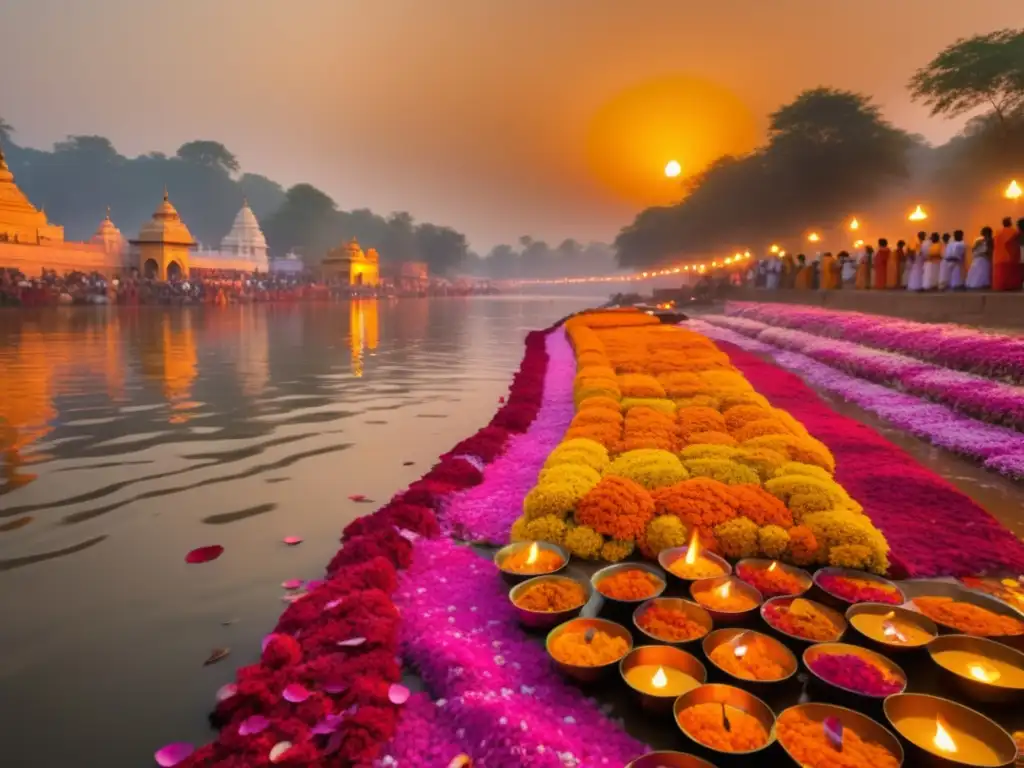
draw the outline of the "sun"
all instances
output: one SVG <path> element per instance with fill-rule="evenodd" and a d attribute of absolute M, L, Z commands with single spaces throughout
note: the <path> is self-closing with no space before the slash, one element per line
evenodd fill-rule
<path fill-rule="evenodd" d="M 665 176 L 669 178 L 676 178 L 682 173 L 682 165 L 677 160 L 671 160 L 665 165 L 664 172 Z"/>

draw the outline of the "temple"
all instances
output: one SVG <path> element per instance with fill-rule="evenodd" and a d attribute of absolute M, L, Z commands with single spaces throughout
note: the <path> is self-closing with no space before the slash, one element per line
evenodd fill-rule
<path fill-rule="evenodd" d="M 342 282 L 352 286 L 363 286 L 376 287 L 380 284 L 379 257 L 376 250 L 371 248 L 364 252 L 354 237 L 345 245 L 332 249 L 322 261 L 320 270 L 322 279 L 326 282 Z"/>
<path fill-rule="evenodd" d="M 20 243 L 37 245 L 48 242 L 63 242 L 64 236 L 63 227 L 49 224 L 44 211 L 36 209 L 16 185 L 13 174 L 8 166 L 1 146 L 0 149 L 0 242 Z"/>
<path fill-rule="evenodd" d="M 270 268 L 266 238 L 255 215 L 249 206 L 247 200 L 243 200 L 243 206 L 235 217 L 231 231 L 222 241 L 218 249 L 200 249 L 192 256 L 192 269 L 250 272 L 256 271 L 266 273 Z"/>
<path fill-rule="evenodd" d="M 189 274 L 190 264 L 190 251 L 197 245 L 187 227 L 182 221 L 177 211 L 171 203 L 165 188 L 162 202 L 155 211 L 150 221 L 143 225 L 136 239 L 130 241 L 135 250 L 132 258 L 142 276 L 159 280 L 176 279 Z"/>

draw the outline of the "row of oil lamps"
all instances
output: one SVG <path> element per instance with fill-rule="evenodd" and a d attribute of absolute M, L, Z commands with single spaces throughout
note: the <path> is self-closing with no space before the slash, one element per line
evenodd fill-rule
<path fill-rule="evenodd" d="M 768 693 L 793 680 L 800 666 L 791 648 L 798 649 L 815 688 L 831 700 L 873 712 L 899 734 L 900 738 L 865 714 L 837 704 L 804 702 L 790 708 L 816 723 L 833 722 L 886 749 L 903 766 L 1013 766 L 1018 754 L 1014 738 L 992 719 L 953 700 L 906 691 L 906 673 L 887 656 L 925 649 L 938 675 L 967 698 L 986 703 L 1024 702 L 1024 653 L 990 639 L 951 633 L 915 610 L 897 605 L 849 602 L 821 588 L 819 577 L 829 574 L 845 574 L 895 590 L 905 603 L 906 596 L 897 584 L 872 574 L 826 567 L 814 574 L 774 561 L 746 560 L 736 566 L 781 568 L 802 581 L 805 592 L 765 600 L 756 589 L 733 575 L 730 563 L 694 546 L 663 551 L 658 559 L 664 570 L 648 563 L 630 562 L 603 567 L 587 581 L 559 574 L 569 563 L 569 553 L 549 542 L 519 542 L 499 550 L 494 559 L 505 580 L 513 585 L 509 597 L 526 629 L 549 629 L 546 646 L 555 666 L 568 678 L 585 685 L 605 679 L 616 670 L 647 712 L 656 716 L 671 712 L 676 725 L 698 753 L 712 761 L 679 752 L 654 752 L 637 759 L 626 768 L 709 768 L 732 765 L 761 765 L 774 747 L 776 718 L 771 708 L 750 691 Z M 746 752 L 719 751 L 695 739 L 680 722 L 679 715 L 691 707 L 712 702 L 723 710 L 754 716 L 772 736 L 764 747 Z M 811 668 L 816 654 L 854 654 L 869 661 L 903 683 L 900 691 L 881 700 L 824 679 Z M 839 630 L 834 642 L 815 642 L 787 632 L 765 619 L 765 607 L 811 592 Z M 598 667 L 571 665 L 551 654 L 552 642 L 564 632 L 599 632 L 626 641 L 622 656 Z M 516 606 L 517 598 L 529 587 L 548 579 L 570 579 L 583 586 L 587 602 L 566 611 L 539 613 Z M 777 680 L 756 681 L 731 675 L 710 657 L 719 646 L 728 645 L 739 659 L 755 640 L 786 673 Z M 655 603 L 681 611 L 704 629 L 704 635 L 672 643 L 643 629 L 637 619 Z M 640 569 L 662 583 L 653 595 L 631 601 L 611 598 L 597 590 L 599 581 L 627 569 Z M 728 596 L 731 589 L 753 598 L 754 607 L 733 612 L 679 598 L 661 596 L 670 583 L 689 584 L 691 596 L 712 589 Z M 688 579 L 672 567 L 676 561 L 692 563 L 696 557 L 716 563 L 724 573 L 712 579 Z M 707 667 L 683 647 L 697 644 L 717 675 L 737 685 L 707 684 Z M 579 617 L 596 592 L 603 597 L 599 612 L 608 618 Z M 744 627 L 759 616 L 781 640 Z M 920 645 L 908 645 L 898 627 L 928 634 Z M 860 643 L 875 650 L 838 642 L 851 624 Z M 638 633 L 656 643 L 634 647 L 628 617 Z M 794 766 L 800 764 L 784 743 L 778 742 Z M 830 606 L 845 608 L 845 617 Z"/>

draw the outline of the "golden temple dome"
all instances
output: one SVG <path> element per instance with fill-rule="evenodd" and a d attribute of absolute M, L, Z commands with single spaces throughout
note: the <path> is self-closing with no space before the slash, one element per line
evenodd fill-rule
<path fill-rule="evenodd" d="M 110 207 L 107 206 L 106 216 L 101 222 L 91 239 L 92 243 L 104 245 L 108 251 L 119 251 L 123 249 L 124 245 L 124 239 L 121 232 L 112 221 L 110 213 Z"/>
<path fill-rule="evenodd" d="M 375 248 L 369 248 L 365 253 L 367 260 L 371 262 L 379 262 L 379 254 Z"/>
<path fill-rule="evenodd" d="M 14 177 L 8 166 L 4 155 L 2 146 L 0 146 L 0 183 L 13 183 Z"/>
<path fill-rule="evenodd" d="M 346 246 L 346 250 L 352 255 L 356 255 L 357 254 L 362 255 L 362 250 L 356 238 L 352 238 Z"/>
<path fill-rule="evenodd" d="M 132 243 L 165 243 L 195 247 L 196 243 L 187 227 L 182 221 L 177 211 L 169 201 L 168 194 L 165 188 L 162 204 L 155 211 L 151 220 L 143 225 L 138 236 Z"/>

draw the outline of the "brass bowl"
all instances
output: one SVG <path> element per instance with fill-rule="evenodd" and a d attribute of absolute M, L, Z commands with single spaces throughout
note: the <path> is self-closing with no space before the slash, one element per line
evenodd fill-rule
<path fill-rule="evenodd" d="M 897 766 L 902 766 L 905 758 L 904 751 L 899 739 L 886 728 L 860 712 L 830 704 L 816 703 L 806 703 L 787 708 L 779 716 L 780 721 L 788 712 L 801 712 L 811 720 L 819 723 L 829 717 L 837 718 L 842 724 L 844 730 L 849 730 L 856 734 L 862 741 L 874 743 L 886 749 L 897 761 Z M 784 740 L 779 738 L 779 743 L 792 765 L 800 767 L 801 763 L 791 754 Z"/>
<path fill-rule="evenodd" d="M 690 584 L 690 592 L 695 602 L 705 609 L 718 626 L 731 626 L 749 621 L 755 617 L 763 601 L 762 595 L 752 586 L 733 576 L 724 576 L 696 581 Z M 734 591 L 749 596 L 756 604 L 750 608 L 740 611 L 726 611 L 702 604 L 697 597 L 698 592 L 717 589 L 727 582 L 731 581 Z"/>
<path fill-rule="evenodd" d="M 582 683 L 590 683 L 598 681 L 613 671 L 617 665 L 633 648 L 632 636 L 626 627 L 611 621 L 599 618 L 574 618 L 556 627 L 546 636 L 545 649 L 557 668 L 568 677 Z M 611 635 L 623 638 L 627 644 L 625 652 L 619 657 L 599 666 L 582 666 L 570 664 L 561 661 L 551 653 L 552 641 L 567 631 L 584 632 L 590 629 L 595 629 Z"/>
<path fill-rule="evenodd" d="M 703 664 L 696 658 L 683 650 L 665 645 L 648 645 L 634 648 L 619 663 L 620 675 L 627 686 L 639 695 L 642 708 L 651 712 L 662 713 L 670 711 L 676 698 L 681 694 L 660 696 L 656 694 L 640 690 L 631 685 L 626 674 L 635 667 L 643 665 L 654 665 L 678 670 L 696 680 L 698 686 L 707 682 L 707 672 Z"/>
<path fill-rule="evenodd" d="M 898 592 L 899 602 L 891 604 L 897 606 L 905 602 L 906 597 L 900 586 L 885 578 L 868 572 L 850 569 L 834 567 L 825 567 L 816 571 L 812 578 L 814 587 L 812 597 L 822 603 L 844 611 L 851 605 L 857 604 L 825 589 L 820 582 L 821 577 L 827 575 L 859 579 L 874 582 L 880 586 L 894 589 Z"/>
<path fill-rule="evenodd" d="M 991 719 L 965 706 L 950 700 L 924 694 L 903 693 L 888 697 L 883 703 L 883 712 L 890 726 L 907 744 L 907 755 L 912 765 L 943 767 L 972 764 L 938 755 L 912 739 L 900 729 L 900 722 L 910 718 L 921 718 L 936 721 L 940 715 L 948 730 L 967 733 L 989 746 L 997 754 L 998 768 L 1006 768 L 1015 764 L 1017 753 L 1017 747 L 1011 735 Z"/>
<path fill-rule="evenodd" d="M 1024 615 L 1011 606 L 992 596 L 981 592 L 969 589 L 957 583 L 934 580 L 906 581 L 904 590 L 910 602 L 905 606 L 913 610 L 918 610 L 912 601 L 919 597 L 948 597 L 960 602 L 968 603 L 985 609 L 1002 616 L 1024 621 Z M 986 638 L 1024 652 L 1024 635 L 1002 635 L 1000 636 L 989 636 Z M 936 622 L 941 634 L 962 633 L 957 627 Z"/>
<path fill-rule="evenodd" d="M 974 654 L 987 659 L 991 659 L 1016 668 L 1024 672 L 1024 654 L 1001 643 L 984 638 L 962 635 L 946 635 L 935 639 L 927 645 L 927 651 L 931 660 L 936 666 L 943 681 L 971 700 L 983 703 L 1006 703 L 1017 702 L 1024 698 L 1024 687 L 1011 687 L 1000 684 L 999 680 L 988 682 L 976 678 L 966 673 L 956 671 L 944 665 L 935 656 L 944 651 L 961 651 Z"/>
<path fill-rule="evenodd" d="M 816 609 L 828 617 L 837 628 L 837 634 L 828 640 L 815 640 L 788 632 L 775 624 L 768 618 L 771 608 L 788 606 L 798 597 L 793 596 L 782 596 L 768 599 L 761 608 L 761 617 L 772 631 L 783 637 L 785 642 L 790 646 L 802 650 L 808 646 L 823 642 L 837 642 L 842 638 L 847 629 L 847 622 L 841 613 L 829 607 L 806 598 L 799 598 L 813 604 Z"/>
<path fill-rule="evenodd" d="M 510 584 L 517 584 L 537 576 L 554 574 L 564 569 L 569 563 L 570 555 L 565 549 L 553 543 L 541 541 L 525 541 L 511 543 L 500 549 L 495 553 L 493 560 L 501 573 L 504 580 Z M 508 570 L 504 566 L 505 559 L 510 556 L 530 547 L 535 542 L 540 549 L 558 554 L 562 559 L 562 564 L 554 570 L 542 573 L 520 573 Z"/>
<path fill-rule="evenodd" d="M 682 735 L 695 745 L 698 751 L 719 763 L 741 763 L 748 766 L 750 756 L 761 753 L 771 747 L 775 741 L 775 717 L 770 707 L 763 701 L 747 691 L 730 685 L 708 684 L 695 689 L 681 696 L 676 700 L 673 708 L 674 720 Z M 679 718 L 681 713 L 690 707 L 709 703 L 726 705 L 738 709 L 755 718 L 760 722 L 768 736 L 768 740 L 765 745 L 757 749 L 744 752 L 729 752 L 716 749 L 697 740 L 681 725 Z"/>
<path fill-rule="evenodd" d="M 659 751 L 649 753 L 628 763 L 626 768 L 716 768 L 713 764 L 695 756 L 679 752 L 669 751 Z"/>
<path fill-rule="evenodd" d="M 772 595 L 762 592 L 764 598 L 781 597 L 799 597 L 807 593 L 813 587 L 813 581 L 810 573 L 803 569 L 774 560 L 759 558 L 748 558 L 738 561 L 734 570 L 735 575 L 742 580 L 741 572 L 745 567 L 758 570 L 768 570 L 774 563 L 779 570 L 799 580 L 803 586 L 798 592 L 781 595 Z"/>
<path fill-rule="evenodd" d="M 658 555 L 658 563 L 665 571 L 669 579 L 674 583 L 679 583 L 687 585 L 703 579 L 694 579 L 681 576 L 672 571 L 670 565 L 679 560 L 684 559 L 689 550 L 689 545 L 662 550 Z M 705 549 L 701 549 L 700 556 L 707 560 L 712 562 L 722 569 L 720 576 L 727 576 L 732 574 L 732 566 L 723 558 Z"/>
<path fill-rule="evenodd" d="M 885 616 L 891 613 L 902 623 L 911 624 L 935 638 L 939 633 L 938 627 L 932 620 L 920 613 L 903 607 L 877 603 L 860 603 L 849 607 L 846 613 L 846 619 L 860 643 L 871 649 L 884 654 L 904 654 L 920 650 L 927 647 L 928 643 L 913 645 L 901 644 L 878 639 L 864 633 L 855 625 L 854 618 L 860 615 L 878 615 Z"/>
<path fill-rule="evenodd" d="M 662 595 L 668 585 L 664 572 L 656 566 L 648 563 L 632 562 L 624 562 L 607 566 L 598 570 L 592 575 L 591 580 L 594 590 L 602 599 L 600 610 L 601 615 L 609 615 L 626 622 L 639 604 Z M 653 593 L 639 599 L 631 600 L 622 600 L 608 596 L 601 592 L 599 585 L 602 580 L 615 574 L 631 570 L 642 570 L 654 576 L 660 581 L 660 585 Z"/>
<path fill-rule="evenodd" d="M 799 664 L 793 652 L 776 639 L 757 631 L 735 628 L 716 630 L 703 639 L 702 648 L 705 656 L 714 669 L 739 685 L 752 689 L 767 690 L 791 679 L 797 671 Z M 763 642 L 772 658 L 784 668 L 784 676 L 774 680 L 756 680 L 736 676 L 725 670 L 710 655 L 721 645 L 734 644 L 744 636 L 752 640 L 755 638 Z"/>
<path fill-rule="evenodd" d="M 570 619 L 578 616 L 589 601 L 593 593 L 593 588 L 589 580 L 578 579 L 565 575 L 543 575 L 526 580 L 511 588 L 509 592 L 509 599 L 513 606 L 521 624 L 528 629 L 550 629 Z M 580 605 L 569 609 L 551 612 L 533 611 L 522 607 L 517 604 L 517 600 L 529 589 L 539 584 L 558 581 L 570 581 L 580 585 L 584 592 L 584 600 Z"/>
<path fill-rule="evenodd" d="M 684 646 L 691 643 L 696 643 L 705 637 L 713 628 L 713 620 L 706 610 L 698 604 L 681 598 L 659 597 L 646 601 L 636 608 L 633 614 L 633 623 L 638 632 L 658 643 L 674 646 Z M 647 631 L 640 625 L 639 620 L 644 612 L 655 605 L 662 606 L 668 609 L 686 613 L 690 619 L 704 628 L 703 634 L 688 640 L 669 640 Z"/>
<path fill-rule="evenodd" d="M 886 696 L 875 696 L 837 684 L 819 675 L 811 665 L 817 658 L 827 655 L 849 655 L 856 656 L 879 667 L 901 683 L 900 693 L 906 690 L 907 684 L 906 672 L 892 661 L 879 653 L 846 643 L 822 643 L 807 647 L 802 656 L 803 663 L 814 680 L 818 681 L 825 690 L 837 697 L 851 703 L 878 702 Z"/>

